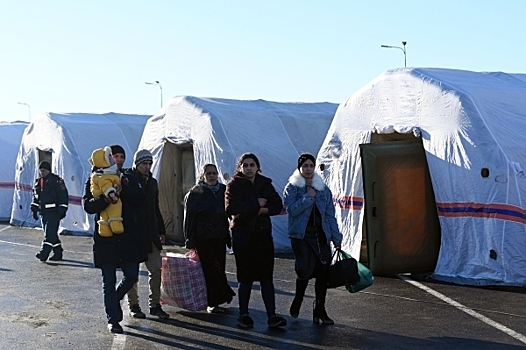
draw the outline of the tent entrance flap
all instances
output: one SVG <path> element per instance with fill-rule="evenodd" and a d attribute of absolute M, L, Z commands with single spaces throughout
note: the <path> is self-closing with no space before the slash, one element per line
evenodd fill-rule
<path fill-rule="evenodd" d="M 433 271 L 437 261 L 440 244 L 440 228 L 435 201 L 424 149 L 420 138 L 409 141 L 400 141 L 360 145 L 363 174 L 364 194 L 364 225 L 367 242 L 367 263 L 372 272 L 378 274 L 404 273 Z"/>
<path fill-rule="evenodd" d="M 184 244 L 185 241 L 183 228 L 184 218 L 184 197 L 189 190 L 195 183 L 195 171 L 193 151 L 193 147 L 190 143 L 179 145 L 170 142 L 166 142 L 164 146 L 161 161 L 159 180 L 159 204 L 161 212 L 166 228 L 167 238 L 179 244 Z"/>

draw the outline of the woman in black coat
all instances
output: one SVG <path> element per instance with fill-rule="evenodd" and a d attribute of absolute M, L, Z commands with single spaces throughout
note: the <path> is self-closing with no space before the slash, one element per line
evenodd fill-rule
<path fill-rule="evenodd" d="M 136 210 L 146 198 L 139 184 L 137 177 L 131 174 L 124 174 L 121 179 L 121 188 L 116 189 L 122 202 L 122 214 L 124 230 L 123 234 L 115 234 L 110 237 L 103 237 L 99 235 L 97 222 L 100 218 L 100 212 L 109 205 L 110 200 L 103 195 L 97 198 L 93 197 L 90 190 L 90 179 L 87 180 L 83 197 L 83 208 L 89 214 L 95 214 L 95 227 L 93 237 L 93 247 L 94 265 L 101 269 L 104 302 L 108 323 L 108 329 L 113 333 L 122 333 L 123 330 L 119 323 L 123 318 L 120 302 L 124 296 L 138 280 L 139 264 L 147 260 L 147 254 L 143 244 L 136 218 Z M 117 268 L 121 269 L 124 276 L 117 285 L 116 274 Z"/>
<path fill-rule="evenodd" d="M 275 315 L 275 298 L 273 280 L 274 258 L 274 248 L 270 216 L 279 214 L 283 208 L 282 200 L 272 185 L 272 180 L 260 174 L 260 164 L 258 159 L 254 154 L 246 153 L 239 158 L 235 175 L 228 184 L 225 195 L 226 213 L 232 217 L 231 229 L 232 233 L 233 249 L 235 257 L 237 272 L 240 315 L 238 319 L 238 326 L 245 328 L 251 328 L 254 324 L 248 312 L 248 307 L 253 281 L 260 281 L 262 297 L 265 305 L 269 327 L 278 327 L 287 325 L 285 318 Z"/>
<path fill-rule="evenodd" d="M 225 311 L 219 305 L 225 303 L 230 303 L 235 294 L 228 284 L 225 272 L 226 262 L 226 246 L 231 247 L 228 218 L 225 212 L 224 196 L 226 186 L 218 182 L 218 176 L 217 167 L 213 164 L 206 164 L 200 173 L 198 183 L 187 194 L 185 200 L 186 211 L 184 223 L 184 229 L 186 241 L 186 248 L 197 250 L 206 280 L 208 304 L 207 311 L 211 313 L 220 313 Z"/>

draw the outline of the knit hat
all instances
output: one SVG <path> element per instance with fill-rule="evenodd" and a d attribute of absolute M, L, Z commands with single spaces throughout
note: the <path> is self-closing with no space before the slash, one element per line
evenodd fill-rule
<path fill-rule="evenodd" d="M 141 163 L 145 161 L 153 161 L 153 157 L 151 153 L 147 150 L 143 149 L 138 151 L 137 151 L 134 156 L 134 166 L 136 167 Z"/>
<path fill-rule="evenodd" d="M 107 147 L 97 149 L 93 151 L 91 156 L 89 159 L 90 164 L 98 168 L 106 168 L 110 166 L 111 149 L 110 147 L 106 146 Z"/>
<path fill-rule="evenodd" d="M 118 153 L 120 153 L 124 155 L 124 159 L 126 157 L 124 149 L 119 145 L 112 145 L 110 146 L 112 155 L 114 155 Z"/>
<path fill-rule="evenodd" d="M 312 155 L 308 153 L 303 153 L 299 156 L 298 161 L 297 169 L 299 170 L 305 161 L 310 160 L 315 164 L 316 164 L 316 160 L 313 155 Z"/>
<path fill-rule="evenodd" d="M 39 164 L 38 168 L 39 170 L 41 169 L 45 169 L 49 171 L 51 171 L 51 166 L 49 162 L 47 161 L 41 161 Z"/>

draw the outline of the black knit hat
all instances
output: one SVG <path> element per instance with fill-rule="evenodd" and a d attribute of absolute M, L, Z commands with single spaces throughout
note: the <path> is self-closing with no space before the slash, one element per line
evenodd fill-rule
<path fill-rule="evenodd" d="M 119 145 L 112 145 L 110 146 L 111 150 L 113 156 L 114 155 L 118 153 L 120 153 L 124 155 L 124 158 L 126 158 L 125 152 L 123 148 Z"/>
<path fill-rule="evenodd" d="M 299 156 L 298 161 L 297 169 L 299 170 L 304 162 L 308 160 L 310 160 L 315 164 L 316 164 L 316 160 L 314 156 L 308 153 L 303 153 Z"/>
<path fill-rule="evenodd" d="M 40 170 L 41 169 L 45 169 L 49 171 L 51 171 L 51 166 L 49 162 L 47 161 L 41 161 L 39 164 L 39 165 L 38 169 Z"/>

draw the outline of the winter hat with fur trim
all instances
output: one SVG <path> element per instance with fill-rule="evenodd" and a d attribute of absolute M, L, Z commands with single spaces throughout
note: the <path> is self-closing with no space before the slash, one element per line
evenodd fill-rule
<path fill-rule="evenodd" d="M 141 163 L 145 161 L 153 161 L 153 157 L 151 153 L 147 150 L 143 149 L 138 151 L 137 151 L 134 156 L 134 167 L 136 167 Z"/>
<path fill-rule="evenodd" d="M 98 168 L 105 168 L 110 167 L 110 158 L 112 155 L 112 151 L 110 147 L 106 146 L 106 147 L 94 150 L 89 160 L 90 164 Z"/>

